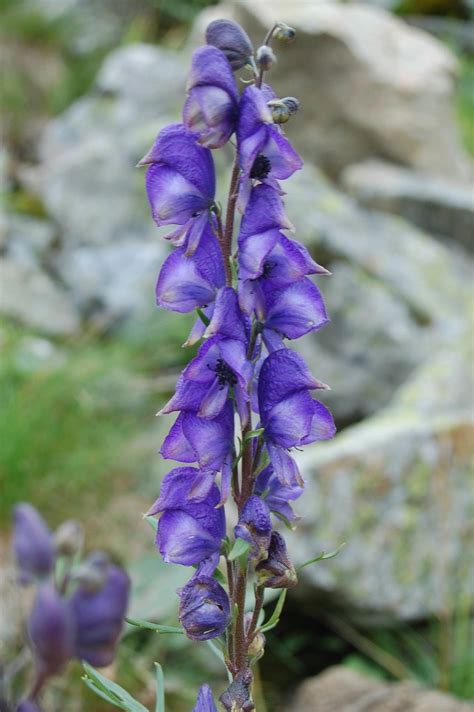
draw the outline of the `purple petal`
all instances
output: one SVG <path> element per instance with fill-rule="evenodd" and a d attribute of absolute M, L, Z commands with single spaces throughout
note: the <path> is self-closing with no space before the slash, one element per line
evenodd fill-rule
<path fill-rule="evenodd" d="M 53 536 L 46 523 L 36 509 L 31 504 L 23 503 L 17 505 L 14 510 L 13 537 L 13 547 L 20 576 L 20 582 L 26 584 L 36 579 L 41 579 L 48 576 L 52 571 L 54 565 L 55 551 Z"/>
<path fill-rule="evenodd" d="M 288 339 L 296 339 L 312 331 L 319 330 L 329 321 L 322 296 L 318 288 L 306 277 L 292 284 L 276 290 L 270 282 L 264 282 L 264 288 L 267 305 L 267 315 L 265 321 L 266 328 L 275 329 Z"/>
<path fill-rule="evenodd" d="M 201 403 L 198 414 L 201 417 L 211 419 L 217 417 L 224 407 L 228 396 L 229 389 L 228 385 L 221 385 L 218 379 L 214 378 L 212 385 L 211 385 Z"/>
<path fill-rule="evenodd" d="M 182 373 L 177 383 L 175 393 L 172 397 L 158 413 L 158 415 L 168 414 L 175 411 L 186 411 L 197 412 L 201 405 L 201 403 L 207 392 L 209 387 L 209 383 L 198 383 L 187 379 L 184 373 Z M 213 379 L 212 374 L 209 372 L 211 382 Z"/>
<path fill-rule="evenodd" d="M 264 362 L 260 374 L 258 391 L 260 411 L 262 418 L 278 403 L 292 394 L 300 390 L 320 388 L 322 384 L 313 377 L 302 356 L 288 349 L 281 349 L 270 354 Z"/>
<path fill-rule="evenodd" d="M 224 53 L 232 68 L 235 71 L 243 67 L 249 60 L 253 53 L 253 49 L 251 41 L 244 29 L 237 23 L 232 20 L 218 19 L 211 22 L 206 29 L 206 42 L 218 48 Z"/>
<path fill-rule="evenodd" d="M 183 109 L 183 121 L 187 128 L 197 136 L 200 145 L 213 149 L 221 147 L 229 140 L 235 129 L 236 107 L 234 103 L 229 100 L 229 95 L 219 87 L 213 86 L 202 86 L 191 89 Z"/>
<path fill-rule="evenodd" d="M 198 189 L 173 168 L 160 164 L 151 164 L 147 171 L 146 178 L 146 190 L 151 209 L 153 219 L 157 225 L 175 224 L 184 225 L 196 214 L 206 210 L 209 205 L 209 199 L 202 195 Z"/>
<path fill-rule="evenodd" d="M 270 160 L 271 166 L 270 176 L 279 180 L 286 179 L 292 176 L 294 172 L 302 168 L 303 162 L 299 155 L 293 148 L 290 143 L 281 133 L 279 128 L 275 126 L 269 130 L 267 142 L 262 148 L 262 153 Z"/>
<path fill-rule="evenodd" d="M 209 496 L 213 487 L 215 478 L 214 473 L 201 471 L 194 468 L 186 467 L 175 468 L 166 475 L 161 483 L 160 496 L 147 513 L 148 516 L 155 515 L 167 509 L 185 508 L 189 504 L 193 504 L 205 501 L 209 501 Z"/>
<path fill-rule="evenodd" d="M 231 67 L 224 53 L 216 47 L 210 45 L 201 47 L 194 51 L 192 58 L 190 71 L 187 84 L 187 90 L 197 86 L 209 85 L 219 87 L 228 94 L 235 105 L 239 99 L 236 85 Z"/>
<path fill-rule="evenodd" d="M 193 708 L 192 712 L 217 712 L 217 709 L 215 705 L 211 689 L 207 684 L 201 686 L 198 695 L 195 707 Z"/>
<path fill-rule="evenodd" d="M 286 449 L 299 445 L 302 441 L 302 438 L 306 438 L 310 434 L 313 415 L 313 400 L 307 390 L 301 390 L 280 401 L 270 410 L 262 420 L 265 428 L 265 438 Z"/>
<path fill-rule="evenodd" d="M 186 413 L 180 413 L 161 446 L 160 453 L 164 459 L 172 459 L 180 462 L 191 463 L 196 462 L 197 459 L 195 451 L 184 434 L 183 427 L 183 423 Z"/>
<path fill-rule="evenodd" d="M 218 417 L 212 420 L 200 418 L 190 413 L 183 414 L 183 430 L 195 453 L 195 458 L 202 469 L 219 470 L 226 458 L 233 449 L 234 425 L 234 415 L 231 402 L 227 401 Z"/>
<path fill-rule="evenodd" d="M 303 487 L 304 485 L 304 481 L 301 476 L 297 465 L 293 458 L 282 448 L 269 442 L 268 441 L 267 447 L 271 463 L 273 467 L 275 474 L 282 484 L 292 488 L 296 486 Z"/>
<path fill-rule="evenodd" d="M 222 634 L 230 623 L 230 603 L 226 592 L 214 579 L 204 576 L 192 578 L 180 592 L 180 599 L 179 618 L 189 638 L 197 640 L 208 640 Z"/>
<path fill-rule="evenodd" d="M 276 286 L 284 286 L 292 283 L 309 274 L 331 274 L 315 262 L 311 257 L 305 247 L 298 242 L 290 239 L 280 233 L 279 239 L 272 252 L 268 255 L 264 266 L 266 277 L 272 281 Z"/>
<path fill-rule="evenodd" d="M 189 566 L 200 562 L 219 550 L 221 541 L 225 533 L 225 525 L 224 512 L 223 508 L 207 507 L 201 504 L 197 505 L 191 505 L 186 510 L 166 510 L 161 517 L 158 524 L 156 543 L 165 562 Z"/>
<path fill-rule="evenodd" d="M 28 635 L 39 671 L 47 676 L 53 675 L 61 669 L 73 655 L 74 622 L 64 601 L 54 587 L 49 584 L 42 584 L 38 589 L 27 625 Z"/>
<path fill-rule="evenodd" d="M 246 502 L 239 517 L 238 523 L 234 530 L 235 536 L 246 541 L 251 545 L 250 556 L 253 559 L 261 559 L 266 558 L 270 542 L 272 527 L 269 508 L 265 502 L 257 496 L 252 495 Z"/>
<path fill-rule="evenodd" d="M 333 417 L 329 410 L 321 403 L 313 400 L 313 415 L 311 425 L 310 433 L 301 440 L 300 444 L 304 445 L 315 441 L 332 439 L 336 432 L 336 428 Z"/>
<path fill-rule="evenodd" d="M 205 335 L 206 338 L 219 334 L 234 339 L 245 341 L 247 337 L 247 333 L 244 318 L 239 306 L 237 293 L 230 287 L 223 287 L 218 293 L 215 302 L 214 312 L 210 323 L 206 330 Z"/>
<path fill-rule="evenodd" d="M 182 175 L 190 184 L 196 188 L 203 198 L 207 198 L 208 202 L 214 198 L 215 190 L 215 177 L 214 166 L 211 152 L 197 143 L 194 135 L 186 130 L 182 124 L 171 124 L 160 132 L 151 150 L 140 163 L 140 165 L 155 163 L 170 167 L 174 171 Z"/>

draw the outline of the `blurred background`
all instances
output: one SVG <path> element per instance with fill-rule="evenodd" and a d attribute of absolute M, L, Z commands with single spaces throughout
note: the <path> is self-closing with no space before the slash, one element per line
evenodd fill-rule
<path fill-rule="evenodd" d="M 474 696 L 474 592 L 472 297 L 474 106 L 474 41 L 472 0 L 373 0 L 365 3 L 307 0 L 234 0 L 219 6 L 206 0 L 0 0 L 1 213 L 0 218 L 0 384 L 0 658 L 11 659 L 19 644 L 21 609 L 12 580 L 8 546 L 12 505 L 23 499 L 35 504 L 53 527 L 72 515 L 86 524 L 88 548 L 104 547 L 127 566 L 133 580 L 132 615 L 176 623 L 176 591 L 188 572 L 162 564 L 154 548 L 152 531 L 141 517 L 155 498 L 166 467 L 156 453 L 169 423 L 153 416 L 167 398 L 189 354 L 181 349 L 191 320 L 154 308 L 154 281 L 168 248 L 150 219 L 144 193 L 143 173 L 134 167 L 163 125 L 179 119 L 189 58 L 210 19 L 221 16 L 239 19 L 258 46 L 273 20 L 283 20 L 298 30 L 296 43 L 276 48 L 279 62 L 268 78 L 279 95 L 297 95 L 303 107 L 286 130 L 305 160 L 305 168 L 288 183 L 287 210 L 299 237 L 334 276 L 318 280 L 333 321 L 323 332 L 304 338 L 301 348 L 317 377 L 333 386 L 326 399 L 340 428 L 335 441 L 309 447 L 299 458 L 309 489 L 296 508 L 304 518 L 297 532 L 288 537 L 295 562 L 348 542 L 337 558 L 305 569 L 299 588 L 290 593 L 283 622 L 270 634 L 257 685 L 258 711 L 337 712 L 346 700 L 359 703 L 358 711 L 383 709 L 368 699 L 392 700 L 393 710 L 467 711 Z M 144 631 L 128 631 L 112 675 L 148 706 L 153 702 L 153 659 L 164 666 L 170 712 L 190 710 L 202 680 L 213 681 L 217 692 L 225 683 L 219 664 L 205 646 Z M 46 712 L 102 712 L 110 708 L 88 695 L 74 665 L 67 678 L 56 681 L 45 700 Z M 223 151 L 216 162 L 225 186 L 230 155 Z M 419 692 L 413 682 L 440 692 Z"/>

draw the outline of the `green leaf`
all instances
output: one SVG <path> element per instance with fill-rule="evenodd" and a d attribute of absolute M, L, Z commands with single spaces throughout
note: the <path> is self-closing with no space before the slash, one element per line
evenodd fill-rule
<path fill-rule="evenodd" d="M 246 541 L 240 538 L 237 538 L 232 548 L 227 557 L 229 561 L 233 561 L 247 555 L 250 549 L 250 544 Z"/>
<path fill-rule="evenodd" d="M 156 686 L 156 701 L 155 712 L 165 712 L 165 708 L 164 677 L 162 668 L 160 664 L 155 662 Z"/>
<path fill-rule="evenodd" d="M 257 429 L 248 431 L 245 435 L 244 439 L 244 443 L 251 439 L 259 437 L 264 431 L 264 428 L 259 428 Z"/>
<path fill-rule="evenodd" d="M 311 564 L 315 563 L 319 561 L 326 560 L 333 558 L 338 555 L 339 552 L 345 547 L 346 543 L 344 541 L 337 549 L 329 553 L 323 552 L 317 556 L 305 562 L 297 567 L 297 571 L 299 571 Z"/>
<path fill-rule="evenodd" d="M 196 310 L 199 317 L 203 323 L 207 326 L 210 324 L 210 320 L 199 307 Z"/>
<path fill-rule="evenodd" d="M 145 516 L 144 518 L 152 528 L 156 531 L 158 526 L 158 520 L 156 519 L 152 516 Z"/>
<path fill-rule="evenodd" d="M 269 630 L 275 627 L 279 622 L 281 613 L 286 599 L 287 589 L 282 589 L 278 599 L 274 610 L 272 615 L 268 621 L 260 629 L 260 631 L 264 632 Z"/>
<path fill-rule="evenodd" d="M 213 578 L 222 584 L 226 584 L 227 580 L 225 576 L 221 570 L 220 569 L 216 569 L 213 575 Z"/>
<path fill-rule="evenodd" d="M 126 618 L 126 621 L 131 625 L 138 627 L 152 630 L 158 633 L 165 634 L 184 634 L 184 629 L 181 627 L 171 626 L 158 624 L 144 620 L 138 619 Z"/>
<path fill-rule="evenodd" d="M 101 674 L 86 662 L 82 662 L 86 674 L 82 678 L 86 685 L 97 695 L 102 699 L 119 708 L 128 712 L 148 712 L 148 710 L 136 700 L 125 690 L 116 683 L 110 680 Z"/>

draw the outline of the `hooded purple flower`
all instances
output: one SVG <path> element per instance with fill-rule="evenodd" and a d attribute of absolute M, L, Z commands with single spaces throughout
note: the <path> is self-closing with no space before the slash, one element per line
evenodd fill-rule
<path fill-rule="evenodd" d="M 291 507 L 290 502 L 299 498 L 302 494 L 304 490 L 302 486 L 295 482 L 291 484 L 284 484 L 276 475 L 271 465 L 268 465 L 257 477 L 255 485 L 255 494 L 261 497 L 266 503 L 273 514 L 289 523 L 297 522 L 299 518 L 296 516 Z"/>
<path fill-rule="evenodd" d="M 27 626 L 28 633 L 40 677 L 48 677 L 55 674 L 69 661 L 73 654 L 74 628 L 74 623 L 67 605 L 53 586 L 49 584 L 42 584 L 37 592 Z"/>
<path fill-rule="evenodd" d="M 14 512 L 13 537 L 13 547 L 19 572 L 19 579 L 22 584 L 27 584 L 36 579 L 41 579 L 46 577 L 52 572 L 55 558 L 55 551 L 53 535 L 37 510 L 29 504 L 24 503 L 16 506 Z"/>
<path fill-rule="evenodd" d="M 239 117 L 237 129 L 237 138 L 241 176 L 239 196 L 239 210 L 244 213 L 249 198 L 253 179 L 267 184 L 280 192 L 279 181 L 288 178 L 303 165 L 302 160 L 282 133 L 280 127 L 273 123 L 272 114 L 267 102 L 275 98 L 273 90 L 265 84 L 260 90 L 255 86 L 248 86 L 242 94 L 239 109 Z"/>
<path fill-rule="evenodd" d="M 335 427 L 332 415 L 323 404 L 312 399 L 309 390 L 327 387 L 314 378 L 300 355 L 287 349 L 280 349 L 270 354 L 261 367 L 258 389 L 259 408 L 261 423 L 264 428 L 264 437 L 272 465 L 277 476 L 285 485 L 303 484 L 296 464 L 286 450 L 304 445 L 319 440 L 331 439 L 335 433 Z"/>
<path fill-rule="evenodd" d="M 268 551 L 268 557 L 258 563 L 255 570 L 257 575 L 258 584 L 268 588 L 293 588 L 297 583 L 297 576 L 293 565 L 290 561 L 288 555 L 285 540 L 278 532 L 272 532 L 271 539 Z"/>
<path fill-rule="evenodd" d="M 232 68 L 234 72 L 249 63 L 253 53 L 253 48 L 250 39 L 245 31 L 239 24 L 232 20 L 224 19 L 218 19 L 211 22 L 206 29 L 206 42 L 210 45 L 217 47 L 223 52 Z"/>
<path fill-rule="evenodd" d="M 176 563 L 188 566 L 202 562 L 220 551 L 221 543 L 225 535 L 225 513 L 222 507 L 217 508 L 221 498 L 218 487 L 214 483 L 214 475 L 191 468 L 176 468 L 166 475 L 162 483 L 160 496 L 148 513 L 149 515 L 162 514 L 158 524 L 156 543 L 163 558 L 167 563 Z"/>
<path fill-rule="evenodd" d="M 229 624 L 231 619 L 229 598 L 223 587 L 213 578 L 203 575 L 194 576 L 179 592 L 180 597 L 179 618 L 189 638 L 196 640 L 209 640 L 222 634 Z"/>
<path fill-rule="evenodd" d="M 231 67 L 224 53 L 215 47 L 209 45 L 197 49 L 193 54 L 190 74 L 188 78 L 187 89 L 188 94 L 183 111 L 183 122 L 187 129 L 198 136 L 198 143 L 209 148 L 218 148 L 224 145 L 234 132 L 237 118 L 237 110 L 239 98 Z"/>
<path fill-rule="evenodd" d="M 207 684 L 203 684 L 200 688 L 197 699 L 196 704 L 192 711 L 193 712 L 217 712 L 217 709 L 215 705 L 211 689 Z"/>
<path fill-rule="evenodd" d="M 125 617 L 128 602 L 130 583 L 128 576 L 122 569 L 111 564 L 108 568 L 105 583 L 97 590 L 92 590 L 81 584 L 74 591 L 68 602 L 68 606 L 75 623 L 74 655 L 96 667 L 103 667 L 109 665 L 113 660 Z"/>
<path fill-rule="evenodd" d="M 170 459 L 186 463 L 197 463 L 202 470 L 220 471 L 222 467 L 229 466 L 234 452 L 234 417 L 232 404 L 228 401 L 219 415 L 213 419 L 201 418 L 190 412 L 181 412 L 167 436 L 160 450 L 161 455 L 166 459 Z"/>
<path fill-rule="evenodd" d="M 252 375 L 252 365 L 247 359 L 247 347 L 245 326 L 238 304 L 237 296 L 233 288 L 222 288 L 217 298 L 211 321 L 204 335 L 214 334 L 201 347 L 197 355 L 184 370 L 177 384 L 175 394 L 159 413 L 163 415 L 177 410 L 194 412 L 202 418 L 213 419 L 221 413 L 227 401 L 230 389 L 233 389 L 241 418 L 245 424 L 248 413 L 245 405 L 248 400 L 248 385 Z"/>
<path fill-rule="evenodd" d="M 257 496 L 251 496 L 246 502 L 240 515 L 238 523 L 234 530 L 235 536 L 246 541 L 251 545 L 250 554 L 250 558 L 260 560 L 266 558 L 268 551 L 272 529 L 270 514 L 270 510 L 265 502 Z"/>
<path fill-rule="evenodd" d="M 210 150 L 197 144 L 195 135 L 187 131 L 183 124 L 171 124 L 159 133 L 153 146 L 147 155 L 140 161 L 139 165 L 149 165 L 146 176 L 146 189 L 154 221 L 158 226 L 171 225 L 178 225 L 177 229 L 166 236 L 176 246 L 185 246 L 187 256 L 192 255 L 198 247 L 202 234 L 209 222 L 209 211 L 214 202 L 215 188 L 215 177 L 213 161 Z"/>

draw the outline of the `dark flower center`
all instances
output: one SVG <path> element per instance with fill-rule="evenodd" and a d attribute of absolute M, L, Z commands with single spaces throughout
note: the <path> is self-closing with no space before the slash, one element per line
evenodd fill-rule
<path fill-rule="evenodd" d="M 265 279 L 269 277 L 271 273 L 275 266 L 274 264 L 273 264 L 269 261 L 268 261 L 264 263 L 264 264 L 261 277 Z"/>
<path fill-rule="evenodd" d="M 250 178 L 262 180 L 266 178 L 269 174 L 271 170 L 271 163 L 268 157 L 267 157 L 262 154 L 258 154 L 252 166 L 250 173 Z"/>
<path fill-rule="evenodd" d="M 215 369 L 214 369 L 217 376 L 219 385 L 220 385 L 222 389 L 225 385 L 235 386 L 237 383 L 237 378 L 233 371 L 223 359 L 219 358 L 216 363 Z"/>

